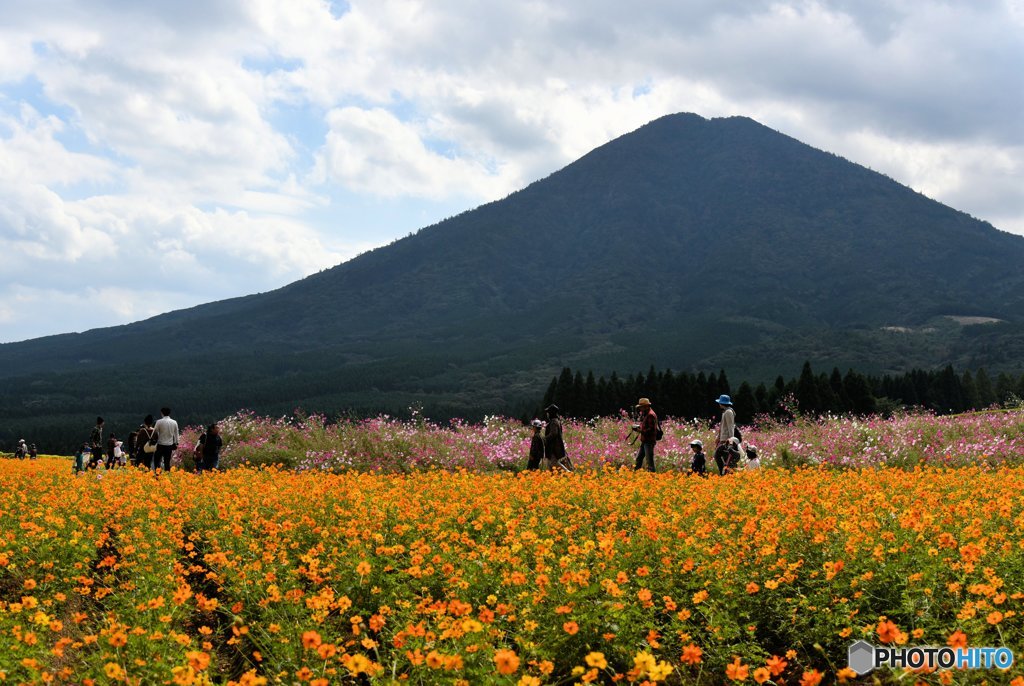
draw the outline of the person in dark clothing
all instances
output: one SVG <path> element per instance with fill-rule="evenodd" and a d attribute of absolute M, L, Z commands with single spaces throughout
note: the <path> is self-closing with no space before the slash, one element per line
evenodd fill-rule
<path fill-rule="evenodd" d="M 136 459 L 137 455 L 136 454 L 137 446 L 138 430 L 137 430 L 130 433 L 128 437 L 126 454 L 131 465 L 137 464 Z"/>
<path fill-rule="evenodd" d="M 104 420 L 102 417 L 97 417 L 96 424 L 91 432 L 89 441 L 91 449 L 91 456 L 88 465 L 88 469 L 95 469 L 103 458 L 103 437 L 102 439 Z"/>
<path fill-rule="evenodd" d="M 723 463 L 720 467 L 720 473 L 724 475 L 734 473 L 740 468 L 742 458 L 739 445 L 739 440 L 735 436 L 726 442 L 724 446 L 720 446 Z M 716 450 L 716 462 L 719 458 L 719 452 Z"/>
<path fill-rule="evenodd" d="M 29 455 L 30 459 L 35 460 L 38 456 L 38 452 L 37 448 L 35 444 L 31 444 L 29 448 Z"/>
<path fill-rule="evenodd" d="M 116 456 L 117 438 L 115 434 L 111 433 L 107 441 L 106 452 L 106 461 L 105 465 L 106 469 L 113 469 L 116 463 Z"/>
<path fill-rule="evenodd" d="M 220 433 L 220 428 L 218 424 L 214 423 L 207 428 L 206 432 L 199 437 L 196 448 L 196 467 L 198 472 L 215 470 L 219 468 L 219 455 L 223 442 Z"/>
<path fill-rule="evenodd" d="M 78 474 L 85 471 L 86 467 L 86 455 L 90 454 L 91 450 L 91 445 L 87 442 L 82 445 L 74 457 L 73 473 Z"/>
<path fill-rule="evenodd" d="M 657 438 L 658 418 L 651 406 L 650 400 L 641 397 L 636 407 L 641 413 L 640 423 L 633 426 L 633 430 L 639 434 L 640 446 L 636 458 L 634 470 L 639 470 L 646 464 L 646 470 L 655 472 L 654 449 Z"/>
<path fill-rule="evenodd" d="M 703 444 L 701 440 L 695 440 L 690 443 L 693 454 L 691 465 L 691 472 L 703 477 L 707 477 L 706 460 L 706 455 L 703 451 Z"/>
<path fill-rule="evenodd" d="M 548 461 L 549 469 L 561 468 L 566 471 L 573 471 L 573 466 L 567 455 L 562 434 L 562 427 L 559 417 L 560 410 L 557 405 L 553 404 L 544 409 L 547 416 L 547 422 L 544 433 L 545 455 Z"/>
<path fill-rule="evenodd" d="M 535 419 L 530 423 L 534 430 L 531 442 L 527 470 L 538 470 L 545 453 L 545 449 L 544 438 L 541 433 L 544 425 L 539 419 Z"/>
<path fill-rule="evenodd" d="M 152 415 L 147 415 L 144 419 L 143 423 L 140 427 L 136 441 L 135 464 L 150 469 L 152 468 L 154 453 L 155 455 L 156 439 L 155 421 Z"/>

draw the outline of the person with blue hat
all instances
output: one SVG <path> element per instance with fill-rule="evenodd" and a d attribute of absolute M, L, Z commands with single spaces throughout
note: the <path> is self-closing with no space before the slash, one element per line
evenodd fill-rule
<path fill-rule="evenodd" d="M 735 435 L 735 413 L 730 395 L 722 394 L 716 401 L 722 411 L 722 416 L 718 436 L 716 440 L 716 447 L 714 458 L 720 474 L 724 475 L 727 469 L 729 442 Z"/>

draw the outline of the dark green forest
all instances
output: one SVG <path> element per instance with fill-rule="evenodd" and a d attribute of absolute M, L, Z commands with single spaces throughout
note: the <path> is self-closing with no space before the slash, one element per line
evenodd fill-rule
<path fill-rule="evenodd" d="M 716 419 L 721 411 L 714 401 L 722 394 L 731 395 L 739 422 L 751 424 L 764 417 L 786 421 L 796 416 L 892 414 L 897 409 L 924 409 L 939 414 L 950 414 L 982 409 L 1004 403 L 1019 403 L 1024 396 L 1024 374 L 1017 376 L 1001 372 L 993 380 L 984 368 L 959 374 L 950 366 L 937 370 L 916 370 L 900 375 L 869 376 L 850 369 L 844 374 L 836 367 L 828 374 L 814 372 L 809 362 L 805 362 L 800 376 L 787 380 L 779 375 L 772 384 L 731 383 L 724 370 L 717 373 L 675 373 L 671 370 L 632 374 L 622 377 L 613 372 L 608 379 L 565 368 L 550 383 L 540 406 L 534 409 L 533 416 L 541 416 L 541 408 L 556 403 L 565 416 L 580 418 L 616 415 L 622 410 L 632 408 L 640 397 L 648 397 L 661 417 Z"/>

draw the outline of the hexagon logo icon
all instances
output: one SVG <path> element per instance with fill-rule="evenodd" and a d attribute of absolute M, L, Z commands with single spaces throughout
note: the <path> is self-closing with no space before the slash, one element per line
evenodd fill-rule
<path fill-rule="evenodd" d="M 866 674 L 874 669 L 874 647 L 870 644 L 864 641 L 858 641 L 848 647 L 848 667 L 861 676 Z"/>

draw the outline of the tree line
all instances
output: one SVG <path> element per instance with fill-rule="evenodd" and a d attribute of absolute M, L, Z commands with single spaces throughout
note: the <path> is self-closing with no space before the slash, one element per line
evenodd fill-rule
<path fill-rule="evenodd" d="M 613 371 L 608 379 L 565 367 L 548 385 L 541 407 L 556 403 L 566 416 L 581 418 L 614 415 L 624 408 L 632 408 L 640 397 L 650 397 L 659 415 L 713 420 L 721 412 L 713 400 L 723 393 L 732 396 L 738 421 L 749 424 L 762 414 L 785 420 L 797 412 L 804 415 L 843 414 L 867 415 L 877 413 L 888 414 L 899 408 L 919 407 L 941 414 L 950 414 L 988 407 L 1024 397 L 1024 374 L 1018 378 L 1003 372 L 993 380 L 984 368 L 958 373 L 950 366 L 937 370 L 916 369 L 901 375 L 870 376 L 849 369 L 844 375 L 837 367 L 829 373 L 816 373 L 809 362 L 805 362 L 799 377 L 786 380 L 780 374 L 772 384 L 743 382 L 734 387 L 723 369 L 717 373 L 657 371 L 652 366 L 647 373 L 636 373 L 623 377 Z"/>

